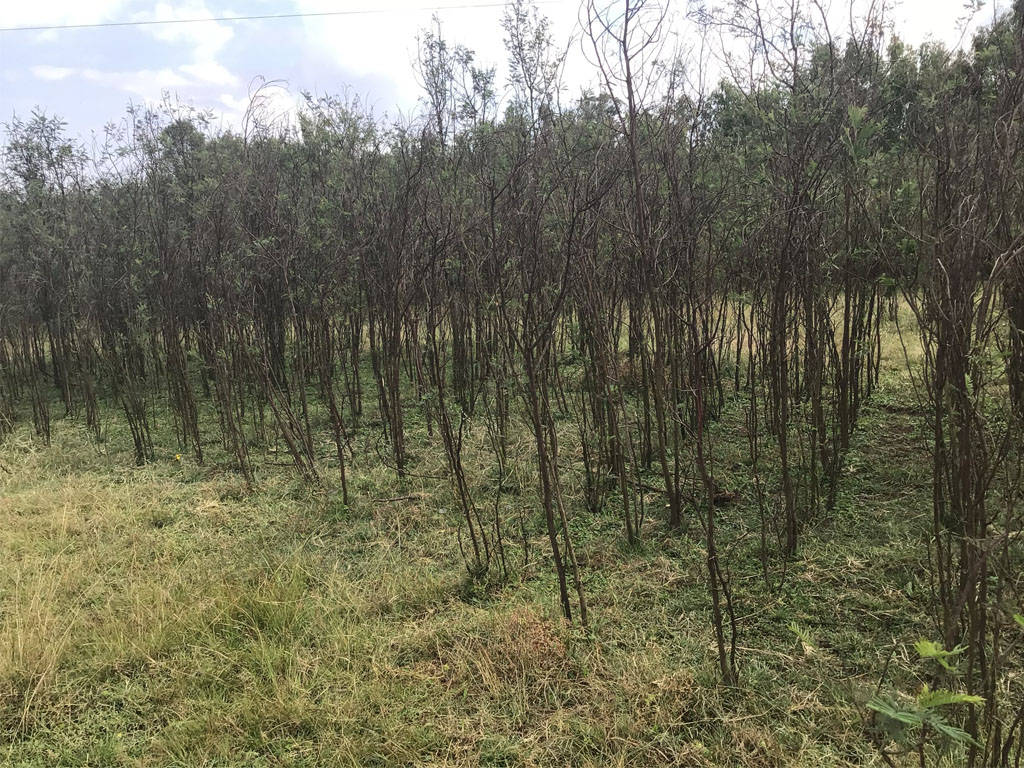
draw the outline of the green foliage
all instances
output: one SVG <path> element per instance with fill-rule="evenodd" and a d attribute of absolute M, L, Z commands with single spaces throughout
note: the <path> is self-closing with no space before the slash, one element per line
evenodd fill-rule
<path fill-rule="evenodd" d="M 817 652 L 818 648 L 817 640 L 812 632 L 801 627 L 794 621 L 789 624 L 787 628 L 798 640 L 804 655 L 812 655 Z"/>
<path fill-rule="evenodd" d="M 981 696 L 953 692 L 941 689 L 931 690 L 925 685 L 917 698 L 917 702 L 920 707 L 927 708 L 933 708 L 945 706 L 952 704 L 973 704 L 982 705 L 984 702 Z"/>
<path fill-rule="evenodd" d="M 935 659 L 947 672 L 956 672 L 955 667 L 950 664 L 950 659 L 954 659 L 967 649 L 962 646 L 957 645 L 954 649 L 947 651 L 938 644 L 932 641 L 921 639 L 914 644 L 914 649 L 922 659 Z"/>
<path fill-rule="evenodd" d="M 944 689 L 932 689 L 926 684 L 912 697 L 904 695 L 885 696 L 875 695 L 865 705 L 879 716 L 879 723 L 884 733 L 898 745 L 908 750 L 920 751 L 925 743 L 933 743 L 937 748 L 978 743 L 965 730 L 949 722 L 948 716 L 959 706 L 983 706 L 985 702 L 981 696 Z M 921 639 L 913 645 L 921 660 L 934 660 L 955 678 L 957 674 L 956 668 L 951 661 L 964 652 L 966 648 L 959 646 L 948 652 L 932 640 Z"/>
<path fill-rule="evenodd" d="M 922 691 L 912 703 L 902 705 L 892 700 L 875 696 L 868 701 L 867 707 L 882 716 L 882 725 L 887 734 L 899 744 L 906 746 L 914 746 L 928 737 L 930 731 L 956 743 L 975 743 L 966 731 L 950 724 L 936 709 L 953 704 L 982 704 L 982 698 L 975 696 L 968 696 L 941 690 L 931 691 L 925 686 Z"/>
<path fill-rule="evenodd" d="M 963 54 L 893 42 L 838 45 L 809 19 L 788 25 L 739 1 L 729 29 L 748 23 L 757 76 L 697 92 L 682 64 L 635 58 L 652 88 L 622 89 L 615 61 L 632 43 L 610 46 L 604 93 L 561 99 L 562 61 L 546 21 L 523 0 L 505 12 L 511 68 L 509 99 L 468 48 L 445 41 L 439 22 L 419 39 L 418 73 L 427 95 L 420 115 L 387 126 L 356 100 L 307 97 L 294 127 L 264 113 L 273 99 L 257 93 L 243 137 L 220 131 L 187 106 L 134 107 L 89 157 L 54 118 L 11 121 L 0 184 L 0 739 L 12 765 L 257 765 L 878 765 L 846 686 L 875 672 L 879 647 L 942 626 L 968 630 L 953 650 L 923 639 L 885 668 L 890 687 L 866 703 L 880 729 L 908 751 L 945 750 L 954 762 L 1008 710 L 1020 658 L 1019 569 L 1019 426 L 1007 392 L 1019 343 L 1010 244 L 1020 228 L 1020 158 L 1011 147 L 1021 90 L 1002 86 L 1019 71 L 1019 28 L 999 20 Z M 1016 633 L 987 664 L 976 663 L 1005 624 Z M 573 621 L 591 601 L 590 626 L 567 629 L 558 613 Z"/>

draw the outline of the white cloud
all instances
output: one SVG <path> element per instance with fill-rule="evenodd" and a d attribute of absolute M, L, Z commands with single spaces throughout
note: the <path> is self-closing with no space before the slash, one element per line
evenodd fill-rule
<path fill-rule="evenodd" d="M 234 31 L 228 24 L 212 21 L 215 16 L 203 0 L 188 0 L 176 3 L 160 2 L 152 9 L 136 14 L 135 19 L 169 22 L 190 20 L 186 23 L 171 23 L 141 27 L 152 37 L 173 47 L 186 50 L 190 61 L 177 67 L 177 74 L 183 82 L 179 85 L 211 86 L 236 86 L 239 79 L 218 61 L 218 56 L 234 37 Z M 211 19 L 205 22 L 194 22 L 195 19 Z"/>
<path fill-rule="evenodd" d="M 181 66 L 179 70 L 193 79 L 197 83 L 225 86 L 236 86 L 239 81 L 238 77 L 216 61 L 210 60 Z"/>
<path fill-rule="evenodd" d="M 434 11 L 420 0 L 380 0 L 380 13 L 306 18 L 303 22 L 309 45 L 333 60 L 343 72 L 356 77 L 377 76 L 392 81 L 399 106 L 408 110 L 424 93 L 414 71 L 414 61 L 417 55 L 417 36 L 425 29 L 432 28 L 432 16 L 437 15 L 441 21 L 443 37 L 451 43 L 462 44 L 474 51 L 476 66 L 496 67 L 498 93 L 503 93 L 507 84 L 507 55 L 501 23 L 505 8 L 483 0 L 440 2 L 441 10 Z M 595 73 L 585 62 L 580 48 L 578 19 L 582 0 L 558 0 L 537 5 L 538 12 L 550 22 L 549 30 L 555 50 L 566 55 L 563 85 L 569 96 L 575 96 L 582 87 L 594 81 Z M 338 11 L 337 0 L 294 0 L 297 11 L 305 13 Z"/>
<path fill-rule="evenodd" d="M 93 24 L 114 20 L 119 12 L 127 5 L 126 0 L 48 0 L 33 3 L 16 0 L 0 0 L 0 27 L 6 28 L 17 27 L 38 27 Z M 59 31 L 51 29 L 34 33 L 5 33 L 9 34 L 29 34 L 28 39 L 35 43 L 48 43 L 58 39 Z"/>
<path fill-rule="evenodd" d="M 30 68 L 31 73 L 36 77 L 44 80 L 53 81 L 63 80 L 75 73 L 75 70 L 71 68 L 46 65 L 37 65 Z"/>
<path fill-rule="evenodd" d="M 91 82 L 99 86 L 117 89 L 148 100 L 158 100 L 165 91 L 181 90 L 183 96 L 192 96 L 192 91 L 201 86 L 234 86 L 238 80 L 224 68 L 214 63 L 202 65 L 186 65 L 176 68 L 168 67 L 133 70 L 104 70 L 96 68 L 77 69 L 45 65 L 33 66 L 30 71 L 38 78 L 51 81 L 61 81 L 72 77 Z"/>
<path fill-rule="evenodd" d="M 196 61 L 212 60 L 234 38 L 234 31 L 228 24 L 211 21 L 204 22 L 176 23 L 146 26 L 142 28 L 158 40 L 190 48 Z M 214 15 L 207 7 L 205 3 L 197 0 L 172 4 L 164 2 L 158 3 L 155 8 L 135 14 L 136 20 L 169 22 L 196 19 L 213 19 Z"/>
<path fill-rule="evenodd" d="M 240 131 L 246 128 L 246 115 L 254 99 L 259 100 L 255 107 L 261 122 L 279 125 L 296 127 L 299 103 L 299 98 L 284 86 L 275 84 L 268 84 L 261 88 L 261 81 L 255 81 L 248 95 L 240 97 L 230 93 L 223 93 L 219 99 L 221 114 L 224 126 Z"/>
<path fill-rule="evenodd" d="M 249 106 L 249 99 L 242 97 L 237 97 L 231 94 L 221 94 L 220 103 L 230 111 L 239 114 L 243 114 Z"/>
<path fill-rule="evenodd" d="M 423 94 L 414 74 L 413 62 L 417 54 L 417 35 L 431 24 L 432 12 L 419 0 L 382 0 L 379 13 L 359 15 L 314 17 L 303 18 L 304 32 L 310 47 L 335 62 L 340 70 L 351 77 L 377 76 L 393 83 L 397 99 L 402 107 L 409 107 Z M 479 65 L 501 65 L 505 60 L 500 22 L 502 11 L 500 7 L 464 8 L 437 11 L 445 38 L 454 43 L 461 43 L 474 50 Z M 295 0 L 295 11 L 302 13 L 320 13 L 339 10 L 336 0 Z M 541 10 L 553 16 L 557 13 L 561 22 L 572 2 L 541 6 Z M 560 23 L 556 35 L 567 34 L 567 25 Z M 575 10 L 568 14 L 575 21 Z"/>
<path fill-rule="evenodd" d="M 133 71 L 106 71 L 89 68 L 79 72 L 83 78 L 96 83 L 121 90 L 145 98 L 158 98 L 163 91 L 189 86 L 190 81 L 172 68 L 148 69 Z"/>
<path fill-rule="evenodd" d="M 159 51 L 151 44 L 152 54 L 146 58 L 158 65 L 134 70 L 113 69 L 95 65 L 82 68 L 36 64 L 28 69 L 35 78 L 48 81 L 76 80 L 126 92 L 145 100 L 159 100 L 165 91 L 178 91 L 185 97 L 199 96 L 205 89 L 237 88 L 240 79 L 217 59 L 234 37 L 234 31 L 226 23 L 206 22 L 140 26 L 134 31 L 167 45 L 167 51 Z M 34 10 L 27 4 L 0 0 L 0 26 L 26 26 L 98 23 L 111 20 L 166 21 L 193 19 L 213 19 L 214 15 L 203 0 L 188 0 L 184 2 L 161 2 L 148 9 L 129 15 L 125 0 L 47 0 Z"/>
<path fill-rule="evenodd" d="M 951 48 L 969 45 L 973 34 L 981 27 L 990 24 L 997 15 L 1009 7 L 1009 0 L 994 0 L 981 6 L 981 10 L 974 14 L 967 10 L 967 4 L 950 0 L 939 2 L 932 0 L 904 0 L 893 7 L 890 17 L 894 24 L 894 31 L 902 39 L 916 46 L 926 40 L 933 40 Z"/>
<path fill-rule="evenodd" d="M 4 0 L 0 5 L 0 27 L 19 27 L 79 24 L 92 24 L 110 20 L 127 4 L 125 0 L 46 0 L 42 2 L 31 3 L 18 0 Z"/>
<path fill-rule="evenodd" d="M 506 84 L 501 7 L 492 7 L 490 0 L 366 0 L 277 0 L 272 10 L 264 1 L 227 5 L 227 0 L 39 0 L 0 0 L 0 27 L 84 24 L 124 21 L 207 19 L 199 23 L 180 23 L 96 31 L 6 34 L 0 37 L 0 114 L 47 99 L 72 112 L 88 113 L 90 126 L 121 106 L 124 93 L 148 102 L 159 101 L 166 90 L 215 108 L 231 126 L 240 128 L 254 74 L 287 78 L 296 94 L 302 89 L 336 91 L 347 84 L 358 88 L 379 111 L 409 110 L 423 93 L 413 71 L 417 32 L 431 25 L 432 12 L 423 5 L 486 5 L 437 11 L 447 40 L 465 44 L 476 52 L 477 65 L 497 65 L 499 94 Z M 898 0 L 889 13 L 898 35 L 913 44 L 930 37 L 955 46 L 961 38 L 956 21 L 964 15 L 962 0 Z M 551 31 L 557 46 L 563 47 L 575 30 L 581 0 L 559 0 L 538 5 L 538 10 L 551 19 Z M 384 12 L 235 24 L 213 21 L 215 17 L 267 12 L 327 13 L 350 8 L 373 9 Z M 566 98 L 574 98 L 581 86 L 595 82 L 595 70 L 585 62 L 578 41 L 571 46 L 565 73 Z M 678 42 L 695 57 L 703 59 L 710 86 L 720 70 L 685 24 L 686 6 L 676 3 Z M 824 3 L 837 34 L 846 30 L 848 2 Z M 293 115 L 295 97 L 282 90 L 268 100 L 274 110 Z M 968 27 L 990 22 L 995 8 L 1006 8 L 1011 0 L 992 0 Z M 60 40 L 60 46 L 38 46 L 43 37 Z M 874 0 L 852 0 L 861 11 Z M 705 0 L 710 5 L 726 5 L 730 0 Z M 768 0 L 771 6 L 786 5 L 785 0 Z M 279 50 L 267 50 L 267 42 L 281 45 Z M 103 47 L 92 42 L 99 39 L 112 41 Z M 712 48 L 728 47 L 712 39 Z"/>

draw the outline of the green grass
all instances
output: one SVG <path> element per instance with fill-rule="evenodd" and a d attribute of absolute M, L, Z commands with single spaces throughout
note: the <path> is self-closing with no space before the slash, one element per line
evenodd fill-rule
<path fill-rule="evenodd" d="M 764 586 L 757 557 L 757 520 L 742 431 L 742 402 L 731 402 L 714 430 L 722 484 L 740 491 L 740 502 L 721 509 L 722 539 L 739 613 L 741 689 L 718 685 L 698 524 L 687 537 L 665 530 L 656 493 L 641 547 L 628 549 L 612 502 L 605 517 L 584 514 L 571 427 L 562 441 L 566 483 L 593 622 L 588 632 L 562 624 L 534 488 L 528 437 L 513 439 L 517 492 L 502 496 L 506 520 L 525 519 L 531 564 L 523 568 L 522 544 L 510 546 L 517 577 L 503 588 L 481 589 L 468 584 L 457 548 L 450 490 L 443 481 L 418 476 L 402 482 L 375 461 L 372 429 L 363 430 L 351 471 L 352 505 L 341 506 L 327 462 L 321 470 L 332 490 L 315 492 L 302 488 L 279 457 L 258 463 L 259 490 L 252 495 L 215 450 L 204 468 L 178 458 L 166 424 L 158 431 L 158 461 L 136 468 L 116 412 L 108 414 L 105 439 L 97 448 L 74 419 L 55 421 L 52 445 L 45 448 L 22 427 L 0 446 L 0 607 L 0 764 L 15 766 L 808 766 L 880 765 L 865 729 L 869 697 L 891 650 L 930 635 L 925 543 L 930 505 L 927 449 L 898 342 L 888 341 L 881 391 L 866 408 L 849 457 L 836 510 L 810 522 L 780 589 Z M 492 470 L 482 427 L 467 439 L 467 467 L 483 506 L 490 504 Z M 410 447 L 418 475 L 443 475 L 443 457 L 410 407 Z M 887 684 L 915 688 L 914 663 L 901 649 L 894 657 Z M 788 627 L 792 621 L 814 637 L 815 648 L 803 647 Z"/>

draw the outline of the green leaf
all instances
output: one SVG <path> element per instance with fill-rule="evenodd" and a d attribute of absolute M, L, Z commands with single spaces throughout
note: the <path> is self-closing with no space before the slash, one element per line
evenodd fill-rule
<path fill-rule="evenodd" d="M 938 656 L 947 653 L 938 644 L 931 641 L 922 639 L 915 643 L 914 647 L 918 654 L 923 658 L 929 658 Z"/>
<path fill-rule="evenodd" d="M 910 710 L 901 709 L 894 704 L 878 697 L 873 697 L 867 702 L 867 707 L 892 720 L 914 727 L 922 725 L 924 721 L 921 715 Z"/>
<path fill-rule="evenodd" d="M 896 711 L 893 705 L 887 701 L 876 696 L 868 701 L 866 706 L 874 711 L 887 716 L 891 716 Z"/>
<path fill-rule="evenodd" d="M 959 743 L 971 743 L 976 744 L 975 740 L 964 730 L 949 724 L 941 720 L 936 721 L 929 721 L 928 725 L 938 732 Z"/>
<path fill-rule="evenodd" d="M 914 647 L 921 658 L 932 658 L 939 662 L 947 671 L 955 671 L 953 667 L 946 660 L 962 653 L 967 648 L 958 645 L 950 651 L 947 651 L 938 644 L 931 641 L 922 639 L 915 643 Z"/>
<path fill-rule="evenodd" d="M 804 655 L 811 655 L 817 651 L 817 644 L 816 639 L 810 631 L 802 628 L 794 621 L 788 625 L 789 631 L 794 634 L 801 644 Z"/>
<path fill-rule="evenodd" d="M 934 708 L 954 704 L 969 704 L 984 705 L 984 699 L 979 696 L 953 692 L 948 690 L 940 689 L 930 690 L 926 685 L 917 698 L 918 705 L 924 708 Z"/>
<path fill-rule="evenodd" d="M 865 107 L 850 105 L 848 108 L 848 114 L 851 125 L 855 128 L 861 124 L 867 112 L 867 108 Z"/>

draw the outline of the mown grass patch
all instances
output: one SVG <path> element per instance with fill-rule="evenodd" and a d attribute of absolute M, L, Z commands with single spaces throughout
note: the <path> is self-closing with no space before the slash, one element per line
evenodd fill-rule
<path fill-rule="evenodd" d="M 866 703 L 890 654 L 889 683 L 914 689 L 913 661 L 895 650 L 929 633 L 925 541 L 930 506 L 926 435 L 905 367 L 888 358 L 879 390 L 863 412 L 847 461 L 835 509 L 807 521 L 796 561 L 772 560 L 766 585 L 758 556 L 759 525 L 739 398 L 729 401 L 713 435 L 721 485 L 736 492 L 736 501 L 720 509 L 720 533 L 737 611 L 742 688 L 723 688 L 718 681 L 699 523 L 680 535 L 664 527 L 659 496 L 652 492 L 642 544 L 627 547 L 613 498 L 600 516 L 585 513 L 573 429 L 565 427 L 562 473 L 592 618 L 588 631 L 562 623 L 535 487 L 528 439 L 513 433 L 509 450 L 516 469 L 499 498 L 513 577 L 508 585 L 472 583 L 459 556 L 453 500 L 441 456 L 410 406 L 408 440 L 417 460 L 414 474 L 400 481 L 390 469 L 364 458 L 351 465 L 349 505 L 341 503 L 328 462 L 322 469 L 328 490 L 304 489 L 273 454 L 258 467 L 259 488 L 252 494 L 216 452 L 203 467 L 166 449 L 148 466 L 134 467 L 126 436 L 110 431 L 97 447 L 74 420 L 57 421 L 49 448 L 17 430 L 0 452 L 0 689 L 0 763 L 16 766 L 814 766 L 878 765 L 866 732 Z M 466 459 L 478 504 L 489 511 L 497 488 L 484 434 L 470 431 Z M 767 504 L 774 504 L 772 466 L 766 465 Z M 815 642 L 807 646 L 789 627 L 794 623 Z"/>

